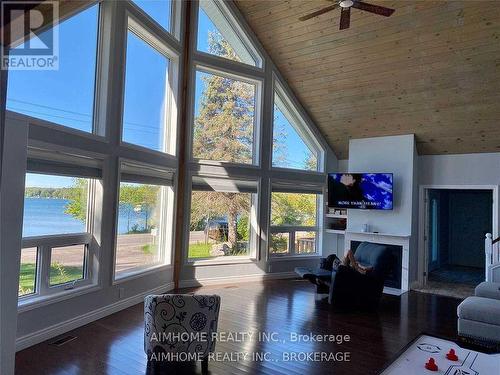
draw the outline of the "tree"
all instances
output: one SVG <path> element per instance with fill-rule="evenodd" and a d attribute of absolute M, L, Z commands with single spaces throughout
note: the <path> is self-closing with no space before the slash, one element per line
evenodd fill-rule
<path fill-rule="evenodd" d="M 212 160 L 221 160 L 238 163 L 252 163 L 255 99 L 255 85 L 222 76 L 201 73 L 204 84 L 204 88 L 202 92 L 199 111 L 194 123 L 194 131 L 193 152 L 196 157 Z M 229 58 L 233 58 L 237 55 L 227 41 L 217 32 L 209 32 L 209 48 L 212 53 Z"/>
<path fill-rule="evenodd" d="M 310 170 L 316 171 L 317 169 L 317 158 L 312 152 L 308 151 L 305 156 L 304 167 L 305 169 Z"/>
<path fill-rule="evenodd" d="M 273 165 L 282 167 L 288 165 L 289 151 L 286 143 L 286 139 L 288 135 L 286 128 L 286 123 L 280 121 L 284 116 L 281 111 L 275 103 L 274 108 L 273 133 L 273 150 L 272 161 Z"/>
<path fill-rule="evenodd" d="M 191 210 L 191 225 L 193 225 L 201 220 L 205 219 L 208 224 L 209 219 L 224 218 L 228 220 L 228 236 L 227 240 L 231 243 L 233 249 L 237 249 L 238 231 L 238 220 L 248 214 L 251 205 L 249 193 L 211 192 L 213 191 L 194 191 L 192 195 Z"/>
<path fill-rule="evenodd" d="M 79 220 L 85 223 L 87 211 L 88 187 L 88 180 L 80 178 L 75 178 L 73 182 L 73 186 L 66 189 L 66 197 L 69 201 L 65 208 L 65 213 L 70 215 Z"/>
<path fill-rule="evenodd" d="M 152 212 L 155 207 L 158 200 L 158 194 L 160 190 L 160 186 L 153 185 L 125 184 L 120 186 L 120 192 L 119 203 L 122 208 L 127 210 L 129 215 L 135 209 L 145 214 L 145 230 L 149 230 L 152 224 L 148 222 Z M 88 188 L 88 182 L 86 179 L 76 178 L 73 183 L 73 187 L 65 188 L 65 195 L 68 202 L 65 208 L 65 212 L 75 218 L 84 222 L 86 220 L 87 210 Z M 129 232 L 131 228 L 127 228 Z"/>
<path fill-rule="evenodd" d="M 158 194 L 161 187 L 154 185 L 125 184 L 120 187 L 120 195 L 119 200 L 121 205 L 126 205 L 130 209 L 145 213 L 145 230 L 149 230 L 150 226 L 148 222 L 151 212 L 155 207 L 158 200 Z"/>
<path fill-rule="evenodd" d="M 313 226 L 316 224 L 316 194 L 282 193 L 273 193 L 271 203 L 271 221 L 272 225 L 280 226 L 281 225 L 290 225 Z"/>
<path fill-rule="evenodd" d="M 193 146 L 193 152 L 196 157 L 212 160 L 221 160 L 238 163 L 252 163 L 255 99 L 255 87 L 248 83 L 217 75 L 207 74 L 202 77 L 204 84 L 198 115 L 195 120 Z M 228 222 L 228 240 L 235 250 L 237 242 L 237 225 L 239 217 L 250 210 L 250 199 L 249 194 L 244 194 L 224 192 L 194 192 L 192 197 L 191 220 L 191 227 L 195 226 L 201 220 L 215 218 L 226 218 Z M 218 31 L 211 31 L 209 35 L 209 52 L 224 57 L 234 60 L 240 60 L 234 50 Z"/>

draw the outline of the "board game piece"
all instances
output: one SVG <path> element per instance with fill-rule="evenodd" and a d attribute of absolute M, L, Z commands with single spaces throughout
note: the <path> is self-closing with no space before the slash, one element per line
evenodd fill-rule
<path fill-rule="evenodd" d="M 434 358 L 430 357 L 428 361 L 425 365 L 425 367 L 427 370 L 434 371 L 438 371 L 438 367 L 436 363 L 435 362 Z"/>
<path fill-rule="evenodd" d="M 451 361 L 458 361 L 458 356 L 456 354 L 454 349 L 450 349 L 448 353 L 446 354 L 446 358 Z"/>
<path fill-rule="evenodd" d="M 403 350 L 398 356 L 382 373 L 384 375 L 423 375 L 427 374 L 456 375 L 500 375 L 500 354 L 487 354 L 460 347 L 455 342 L 427 335 L 420 335 Z M 434 372 L 423 368 L 431 356 L 434 358 L 435 364 L 439 365 L 438 371 Z M 445 358 L 451 348 L 453 348 L 459 361 L 450 361 Z"/>

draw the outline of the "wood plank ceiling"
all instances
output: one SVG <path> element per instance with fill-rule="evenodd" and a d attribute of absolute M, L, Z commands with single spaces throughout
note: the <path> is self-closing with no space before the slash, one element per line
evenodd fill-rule
<path fill-rule="evenodd" d="M 295 93 L 325 136 L 339 159 L 348 158 L 348 139 L 368 137 L 415 133 L 419 154 L 445 154 L 500 151 L 500 1 L 465 0 L 461 1 L 401 1 L 373 0 L 374 4 L 386 6 L 397 9 L 393 16 L 387 18 L 351 9 L 351 29 L 339 31 L 340 10 L 335 10 L 308 21 L 298 22 L 299 17 L 329 5 L 332 1 L 318 0 L 238 0 L 237 5 Z"/>

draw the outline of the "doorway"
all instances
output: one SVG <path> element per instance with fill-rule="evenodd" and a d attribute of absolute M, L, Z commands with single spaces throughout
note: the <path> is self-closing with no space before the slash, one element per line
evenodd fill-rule
<path fill-rule="evenodd" d="M 493 190 L 465 189 L 428 189 L 426 203 L 426 231 L 424 239 L 426 255 L 426 291 L 433 293 L 449 295 L 462 298 L 473 294 L 474 288 L 481 282 L 485 280 L 485 264 L 484 241 L 486 233 L 491 233 L 493 228 Z"/>

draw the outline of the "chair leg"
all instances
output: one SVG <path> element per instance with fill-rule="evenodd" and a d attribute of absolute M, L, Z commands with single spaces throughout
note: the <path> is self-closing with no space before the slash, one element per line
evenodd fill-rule
<path fill-rule="evenodd" d="M 202 374 L 207 374 L 208 372 L 208 357 L 206 357 L 202 359 L 201 364 L 202 370 Z"/>

